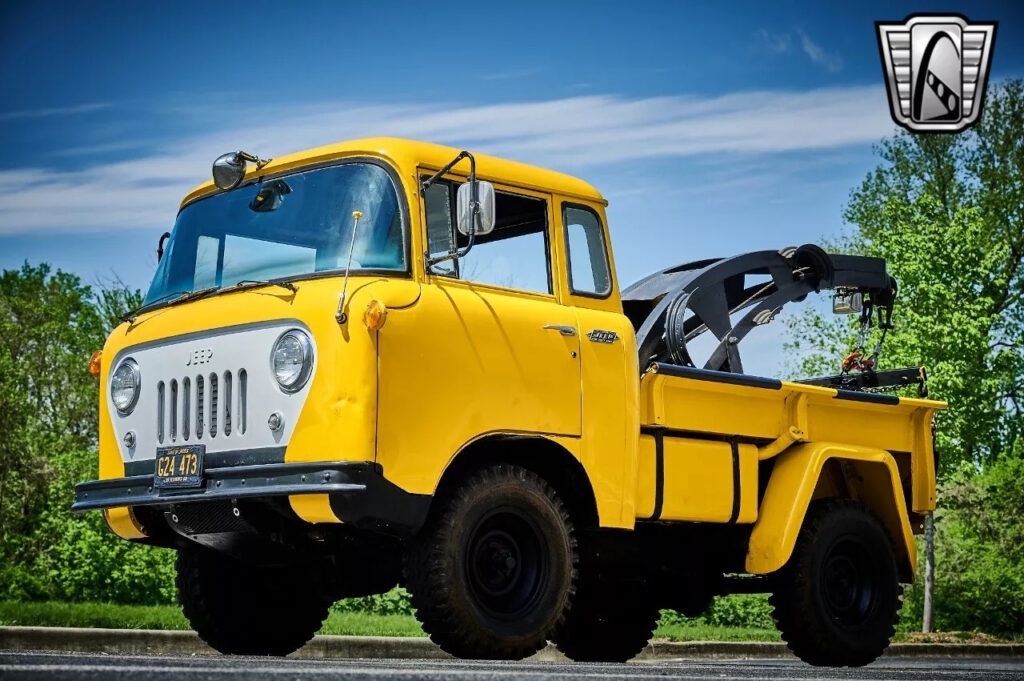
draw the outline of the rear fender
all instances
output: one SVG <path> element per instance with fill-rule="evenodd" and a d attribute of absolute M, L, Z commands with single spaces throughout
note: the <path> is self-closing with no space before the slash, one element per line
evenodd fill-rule
<path fill-rule="evenodd" d="M 827 496 L 841 496 L 861 501 L 879 516 L 892 538 L 901 576 L 904 581 L 912 581 L 916 563 L 916 551 L 897 465 L 892 455 L 885 450 L 832 443 L 807 443 L 793 446 L 777 457 L 750 539 L 745 563 L 747 572 L 758 574 L 775 572 L 784 566 L 791 556 L 811 499 Z M 834 476 L 821 474 L 831 460 L 840 465 L 828 467 L 839 474 Z"/>

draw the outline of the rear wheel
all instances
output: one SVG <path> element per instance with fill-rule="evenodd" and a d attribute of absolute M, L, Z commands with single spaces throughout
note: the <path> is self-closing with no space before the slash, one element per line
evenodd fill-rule
<path fill-rule="evenodd" d="M 330 599 L 323 594 L 315 579 L 311 581 L 305 572 L 295 567 L 267 567 L 253 565 L 203 548 L 187 548 L 179 551 L 176 562 L 178 596 L 185 615 L 202 640 L 221 653 L 247 655 L 284 656 L 300 648 L 311 639 L 327 616 Z"/>
<path fill-rule="evenodd" d="M 440 506 L 411 544 L 405 559 L 406 580 L 418 618 L 433 641 L 450 654 L 465 658 L 521 659 L 539 650 L 564 617 L 575 587 L 577 554 L 575 531 L 567 507 L 553 488 L 535 473 L 517 466 L 500 463 L 469 475 L 447 498 L 439 499 Z"/>
<path fill-rule="evenodd" d="M 902 589 L 899 583 L 897 563 L 891 540 L 880 520 L 862 504 L 848 500 L 822 500 L 814 503 L 809 510 L 790 561 L 777 577 L 777 588 L 770 598 L 778 628 L 790 648 L 804 661 L 819 666 L 860 666 L 870 663 L 883 653 L 895 631 Z"/>

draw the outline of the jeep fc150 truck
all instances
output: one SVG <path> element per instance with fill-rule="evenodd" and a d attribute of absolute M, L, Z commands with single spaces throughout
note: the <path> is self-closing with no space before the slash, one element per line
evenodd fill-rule
<path fill-rule="evenodd" d="M 202 639 L 224 654 L 286 655 L 312 638 L 335 600 L 406 586 L 424 629 L 443 650 L 464 658 L 520 659 L 551 642 L 573 660 L 626 661 L 646 646 L 663 607 L 697 616 L 718 594 L 768 591 L 782 636 L 800 658 L 819 665 L 862 665 L 878 657 L 891 639 L 904 584 L 915 578 L 915 535 L 936 503 L 932 416 L 943 403 L 870 390 L 920 382 L 923 371 L 875 372 L 873 359 L 848 361 L 841 375 L 791 383 L 743 374 L 738 345 L 748 331 L 769 321 L 784 303 L 824 289 L 836 290 L 837 306 L 888 326 L 896 287 L 879 260 L 827 254 L 812 245 L 670 267 L 622 290 L 615 275 L 602 196 L 590 184 L 556 172 L 427 143 L 364 138 L 268 161 L 240 151 L 216 159 L 212 181 L 185 196 L 172 232 L 160 239 L 158 269 L 142 307 L 128 314 L 90 364 L 99 381 L 99 479 L 76 485 L 74 511 L 102 510 L 112 531 L 126 540 L 176 549 L 177 587 L 185 614 Z M 695 360 L 702 337 L 707 361 Z"/>

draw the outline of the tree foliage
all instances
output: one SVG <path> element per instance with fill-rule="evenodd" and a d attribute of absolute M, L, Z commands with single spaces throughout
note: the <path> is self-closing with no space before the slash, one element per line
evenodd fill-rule
<path fill-rule="evenodd" d="M 0 272 L 0 597 L 117 600 L 142 603 L 166 602 L 173 598 L 169 552 L 131 545 L 110 534 L 99 512 L 76 517 L 70 513 L 74 483 L 97 477 L 97 437 L 98 381 L 86 371 L 91 352 L 100 348 L 120 314 L 141 302 L 141 292 L 129 290 L 116 281 L 95 291 L 71 274 L 26 264 L 20 269 Z"/>
<path fill-rule="evenodd" d="M 1021 518 L 1024 511 L 1024 452 L 999 457 L 980 472 L 968 463 L 951 473 L 943 487 L 936 516 L 936 570 L 934 622 L 938 630 L 984 631 L 988 633 L 1019 636 L 1024 630 L 1024 523 Z M 921 623 L 923 592 L 920 580 L 907 594 L 904 616 L 911 622 Z"/>
<path fill-rule="evenodd" d="M 883 142 L 878 150 L 883 162 L 852 192 L 843 216 L 852 229 L 837 245 L 840 250 L 885 258 L 899 285 L 894 331 L 888 333 L 882 358 L 886 367 L 926 365 L 932 396 L 949 401 L 949 409 L 939 414 L 937 439 L 943 474 L 956 470 L 962 460 L 983 465 L 1005 452 L 1018 449 L 1022 434 L 1024 387 L 1024 97 L 1022 82 L 1014 81 L 992 90 L 980 125 L 959 135 L 916 135 L 902 133 Z M 856 330 L 849 320 L 828 319 L 812 310 L 792 323 L 790 347 L 800 359 L 796 371 L 806 374 L 834 373 L 842 353 L 854 345 Z"/>

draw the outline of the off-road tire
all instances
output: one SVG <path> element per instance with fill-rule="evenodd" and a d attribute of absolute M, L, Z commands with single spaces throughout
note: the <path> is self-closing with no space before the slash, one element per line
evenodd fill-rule
<path fill-rule="evenodd" d="M 577 575 L 578 550 L 574 525 L 566 504 L 552 486 L 529 469 L 509 464 L 497 464 L 469 474 L 457 486 L 438 499 L 424 528 L 410 543 L 405 559 L 405 579 L 417 617 L 432 640 L 450 654 L 463 658 L 521 660 L 545 646 L 550 634 L 561 624 L 573 597 Z"/>
<path fill-rule="evenodd" d="M 653 584 L 643 575 L 623 567 L 587 561 L 580 567 L 580 581 L 573 604 L 562 625 L 553 636 L 553 641 L 561 652 L 574 661 L 609 662 L 626 662 L 641 652 L 648 644 L 658 623 L 660 613 L 656 603 Z"/>
<path fill-rule="evenodd" d="M 282 656 L 295 652 L 311 639 L 327 617 L 330 600 L 297 568 L 272 568 L 255 566 L 209 550 L 197 547 L 179 550 L 176 562 L 178 598 L 186 617 L 201 639 L 222 654 Z"/>
<path fill-rule="evenodd" d="M 862 666 L 876 660 L 888 646 L 895 631 L 902 594 L 896 558 L 891 538 L 878 517 L 862 504 L 851 500 L 830 499 L 812 502 L 790 560 L 775 578 L 776 587 L 770 598 L 777 627 L 791 650 L 804 661 L 817 666 Z"/>

